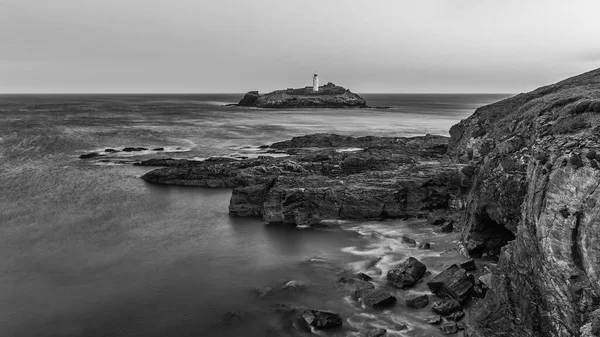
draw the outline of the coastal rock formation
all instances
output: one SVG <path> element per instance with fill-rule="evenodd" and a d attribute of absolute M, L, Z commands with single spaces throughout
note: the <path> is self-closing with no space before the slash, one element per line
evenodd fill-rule
<path fill-rule="evenodd" d="M 396 287 L 403 289 L 409 287 L 413 285 L 421 279 L 427 270 L 426 266 L 414 257 L 410 257 L 402 263 L 388 271 L 387 275 L 386 277 L 389 283 Z"/>
<path fill-rule="evenodd" d="M 462 204 L 461 196 L 469 185 L 469 179 L 461 171 L 462 166 L 451 163 L 444 155 L 447 148 L 447 138 L 441 136 L 403 137 L 365 137 L 357 138 L 324 134 L 315 134 L 274 144 L 273 149 L 298 150 L 299 154 L 281 158 L 262 156 L 254 159 L 221 161 L 199 161 L 164 159 L 147 160 L 137 164 L 145 166 L 167 166 L 147 173 L 142 178 L 147 181 L 155 183 L 209 187 L 233 187 L 229 210 L 231 214 L 242 216 L 261 216 L 265 222 L 298 225 L 312 225 L 328 219 L 348 219 L 353 220 L 414 217 L 425 216 L 428 212 L 438 209 L 448 209 Z"/>
<path fill-rule="evenodd" d="M 257 91 L 251 91 L 246 94 L 238 104 L 238 106 L 266 108 L 344 108 L 353 107 L 362 108 L 366 107 L 366 101 L 358 95 L 342 87 L 330 83 L 319 87 L 319 91 L 313 91 L 312 87 L 294 89 L 278 90 L 268 93 L 260 95 Z"/>
<path fill-rule="evenodd" d="M 469 336 L 576 336 L 593 325 L 594 315 L 600 304 L 600 220 L 600 174 L 597 154 L 600 150 L 600 69 L 480 108 L 469 118 L 452 127 L 449 153 L 458 162 L 474 165 L 473 185 L 468 195 L 463 239 L 469 253 L 474 256 L 485 255 L 499 256 L 497 267 L 492 269 L 491 286 L 485 297 L 472 312 L 469 322 Z"/>
<path fill-rule="evenodd" d="M 319 329 L 327 329 L 337 327 L 342 325 L 342 320 L 340 316 L 335 313 L 317 310 L 306 310 L 302 315 L 302 319 L 310 326 Z"/>

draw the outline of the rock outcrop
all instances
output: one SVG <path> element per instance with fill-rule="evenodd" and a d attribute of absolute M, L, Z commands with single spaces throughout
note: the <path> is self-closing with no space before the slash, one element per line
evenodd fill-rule
<path fill-rule="evenodd" d="M 396 137 L 365 137 L 357 138 L 323 134 L 316 134 L 274 144 L 269 151 L 300 153 L 288 157 L 278 158 L 263 156 L 255 159 L 220 161 L 200 161 L 161 159 L 143 161 L 138 165 L 153 166 L 168 166 L 148 173 L 141 177 L 147 181 L 155 183 L 209 187 L 233 187 L 229 210 L 231 214 L 242 216 L 261 216 L 265 222 L 298 225 L 313 225 L 329 219 L 348 219 L 352 220 L 421 217 L 433 210 L 459 207 L 462 203 L 461 194 L 468 189 L 469 179 L 461 171 L 462 166 L 451 163 L 445 156 L 447 138 L 440 136 L 427 136 L 406 138 Z M 358 146 L 352 151 L 344 150 Z"/>
<path fill-rule="evenodd" d="M 313 91 L 311 87 L 295 89 L 278 90 L 268 93 L 260 95 L 257 91 L 251 91 L 246 94 L 238 104 L 238 106 L 266 108 L 344 108 L 353 107 L 362 108 L 366 107 L 366 101 L 358 95 L 342 87 L 329 83 L 319 88 L 319 91 Z"/>
<path fill-rule="evenodd" d="M 463 240 L 468 251 L 472 256 L 488 255 L 500 257 L 497 266 L 492 271 L 491 288 L 473 311 L 468 323 L 470 336 L 577 336 L 592 324 L 594 311 L 600 305 L 600 206 L 600 174 L 597 154 L 600 149 L 600 69 L 480 108 L 470 117 L 451 128 L 450 153 L 457 162 L 474 166 L 472 187 L 468 195 Z"/>

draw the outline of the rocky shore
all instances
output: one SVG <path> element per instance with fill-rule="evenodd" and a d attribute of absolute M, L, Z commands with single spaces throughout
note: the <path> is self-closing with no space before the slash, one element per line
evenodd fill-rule
<path fill-rule="evenodd" d="M 266 108 L 347 108 L 351 107 L 362 108 L 366 107 L 366 102 L 363 98 L 347 89 L 329 82 L 328 84 L 319 87 L 319 91 L 313 91 L 312 87 L 300 88 L 296 89 L 292 88 L 283 90 L 278 90 L 265 94 L 261 94 L 257 91 L 249 91 L 236 106 Z"/>
<path fill-rule="evenodd" d="M 430 305 L 428 296 L 407 299 L 407 306 L 428 307 L 443 317 L 432 317 L 430 323 L 439 325 L 442 332 L 449 334 L 460 332 L 466 336 L 598 336 L 600 332 L 600 270 L 599 229 L 600 209 L 595 205 L 600 197 L 600 154 L 600 69 L 477 109 L 473 115 L 451 128 L 450 138 L 429 135 L 420 137 L 351 137 L 325 134 L 309 135 L 274 144 L 265 149 L 266 155 L 244 160 L 216 159 L 203 161 L 154 159 L 137 163 L 143 166 L 163 166 L 144 175 L 143 180 L 154 183 L 209 187 L 228 187 L 233 189 L 229 212 L 239 216 L 260 216 L 266 223 L 313 227 L 331 219 L 358 220 L 396 218 L 428 218 L 430 224 L 462 232 L 463 253 L 475 257 L 484 257 L 498 262 L 488 274 L 475 268 L 475 263 L 452 265 L 428 281 L 429 290 L 440 299 Z M 387 282 L 397 288 L 412 287 L 426 272 L 428 267 L 412 257 L 388 271 Z M 394 305 L 398 299 L 376 288 L 368 280 L 352 278 L 357 298 L 371 306 Z M 337 325 L 336 314 L 312 310 L 301 315 L 307 324 L 316 327 Z M 366 332 L 370 336 L 383 336 L 384 330 Z M 270 157 L 267 152 L 289 155 L 285 157 Z M 259 102 L 259 97 L 242 100 Z M 465 313 L 463 307 L 473 309 Z"/>

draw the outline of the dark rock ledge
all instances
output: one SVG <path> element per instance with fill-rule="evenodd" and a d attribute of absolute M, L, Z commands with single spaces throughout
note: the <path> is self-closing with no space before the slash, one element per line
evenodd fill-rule
<path fill-rule="evenodd" d="M 276 158 L 264 156 L 253 159 L 219 162 L 164 159 L 155 159 L 144 161 L 138 164 L 144 166 L 167 166 L 145 174 L 142 178 L 148 182 L 166 184 L 209 187 L 228 187 L 233 188 L 229 209 L 230 213 L 240 216 L 261 216 L 266 223 L 282 223 L 296 225 L 314 225 L 323 220 L 338 219 L 371 219 L 424 217 L 430 212 L 436 210 L 443 212 L 454 209 L 463 204 L 461 197 L 469 186 L 469 177 L 462 173 L 462 165 L 456 165 L 446 158 L 447 138 L 440 136 L 427 136 L 407 138 L 391 138 L 367 137 L 357 138 L 325 134 L 315 134 L 271 145 L 271 149 L 288 150 L 302 154 Z M 355 147 L 363 150 L 351 152 L 335 151 L 341 147 Z"/>

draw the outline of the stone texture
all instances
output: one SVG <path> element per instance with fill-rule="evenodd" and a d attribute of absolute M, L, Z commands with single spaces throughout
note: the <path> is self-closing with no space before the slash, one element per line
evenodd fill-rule
<path fill-rule="evenodd" d="M 536 337 L 549 336 L 574 337 L 592 326 L 593 314 L 600 303 L 600 240 L 599 173 L 596 158 L 588 153 L 599 151 L 600 123 L 597 112 L 600 100 L 600 69 L 480 108 L 472 116 L 453 127 L 450 132 L 449 154 L 455 161 L 476 166 L 470 191 L 466 197 L 467 203 L 464 221 L 463 240 L 471 256 L 487 255 L 498 258 L 498 265 L 492 269 L 491 285 L 484 298 L 472 309 L 467 328 L 469 335 L 475 337 L 515 336 Z"/>
<path fill-rule="evenodd" d="M 342 325 L 342 321 L 341 317 L 337 314 L 330 312 L 323 311 L 317 310 L 306 310 L 302 315 L 302 319 L 310 326 L 319 329 L 323 329 L 334 328 Z"/>
<path fill-rule="evenodd" d="M 389 283 L 396 287 L 404 289 L 409 287 L 416 283 L 426 272 L 426 266 L 414 257 L 408 257 L 404 262 L 389 270 L 386 277 Z"/>
<path fill-rule="evenodd" d="M 413 297 L 405 299 L 405 302 L 408 307 L 417 309 L 426 307 L 429 303 L 429 299 L 428 295 L 422 295 Z"/>
<path fill-rule="evenodd" d="M 454 300 L 445 300 L 434 302 L 431 308 L 432 308 L 433 311 L 442 315 L 449 315 L 461 309 L 461 305 L 459 301 L 452 299 Z"/>
<path fill-rule="evenodd" d="M 473 285 L 472 279 L 467 276 L 466 271 L 455 264 L 454 264 L 449 267 L 440 273 L 427 283 L 430 290 L 434 293 L 445 298 L 455 299 L 461 302 L 465 301 L 468 297 Z"/>
<path fill-rule="evenodd" d="M 355 296 L 359 299 L 367 306 L 372 307 L 380 307 L 393 305 L 396 301 L 396 297 L 385 291 L 378 289 L 374 289 L 363 288 L 355 291 Z"/>
<path fill-rule="evenodd" d="M 438 136 L 427 136 L 406 138 L 396 137 L 364 137 L 358 138 L 325 134 L 315 134 L 272 145 L 278 151 L 295 150 L 298 154 L 283 158 L 263 157 L 243 160 L 208 160 L 202 161 L 163 159 L 152 159 L 140 162 L 139 166 L 166 166 L 147 173 L 141 178 L 153 183 L 207 187 L 234 187 L 229 209 L 230 213 L 239 216 L 261 216 L 265 222 L 295 225 L 316 225 L 323 220 L 338 219 L 360 220 L 371 219 L 419 217 L 433 210 L 449 210 L 461 196 L 469 182 L 460 172 L 462 166 L 451 163 L 444 156 L 447 138 Z M 365 150 L 351 152 L 339 152 L 335 147 L 360 146 Z M 331 146 L 323 149 L 317 146 Z"/>

